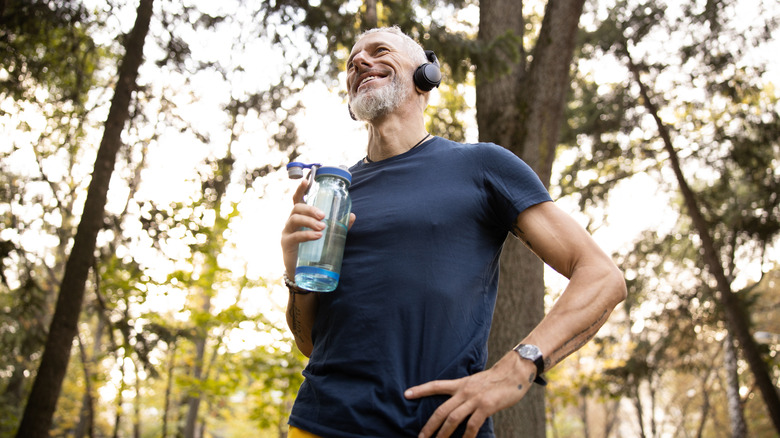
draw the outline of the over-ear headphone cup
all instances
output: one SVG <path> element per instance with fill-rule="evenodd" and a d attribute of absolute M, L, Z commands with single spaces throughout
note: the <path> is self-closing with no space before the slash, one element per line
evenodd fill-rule
<path fill-rule="evenodd" d="M 429 91 L 439 86 L 442 78 L 440 69 L 437 65 L 430 63 L 424 63 L 415 70 L 413 77 L 414 82 L 417 87 L 424 91 Z"/>

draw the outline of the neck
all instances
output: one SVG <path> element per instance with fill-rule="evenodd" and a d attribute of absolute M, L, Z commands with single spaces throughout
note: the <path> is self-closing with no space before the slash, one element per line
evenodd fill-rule
<path fill-rule="evenodd" d="M 368 123 L 369 133 L 367 156 L 371 161 L 380 161 L 407 152 L 415 146 L 427 135 L 422 114 L 417 117 L 405 117 L 401 114 L 394 113 Z"/>

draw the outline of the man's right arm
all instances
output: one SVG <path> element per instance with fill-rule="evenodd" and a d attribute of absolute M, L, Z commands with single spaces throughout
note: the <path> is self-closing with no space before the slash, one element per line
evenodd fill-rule
<path fill-rule="evenodd" d="M 297 259 L 298 247 L 300 243 L 320 238 L 325 225 L 322 221 L 324 213 L 315 208 L 304 203 L 303 198 L 308 186 L 308 180 L 304 178 L 293 196 L 294 206 L 282 231 L 281 244 L 286 274 L 290 280 L 294 279 L 294 275 Z M 292 332 L 297 346 L 308 358 L 313 348 L 311 333 L 318 306 L 317 293 L 299 294 L 290 290 L 286 314 L 288 326 Z"/>
<path fill-rule="evenodd" d="M 313 347 L 311 335 L 314 321 L 318 307 L 317 297 L 317 293 L 299 294 L 291 291 L 289 295 L 286 316 L 287 323 L 294 337 L 297 346 L 306 357 L 310 357 Z"/>
<path fill-rule="evenodd" d="M 282 231 L 281 244 L 286 275 L 292 280 L 294 276 L 297 259 L 299 243 L 319 239 L 322 235 L 325 225 L 323 221 L 325 214 L 317 208 L 308 205 L 303 202 L 304 195 L 308 186 L 308 180 L 304 178 L 293 196 L 294 206 Z M 311 334 L 318 307 L 317 293 L 300 294 L 290 291 L 286 315 L 287 323 L 294 336 L 298 348 L 308 357 L 313 349 Z M 350 216 L 349 227 L 355 222 L 355 216 L 352 212 Z"/>

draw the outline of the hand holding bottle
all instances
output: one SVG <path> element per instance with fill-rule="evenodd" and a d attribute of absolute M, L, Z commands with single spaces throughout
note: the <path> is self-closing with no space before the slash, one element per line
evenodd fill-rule
<path fill-rule="evenodd" d="M 304 195 L 308 192 L 311 179 L 307 178 L 303 180 L 293 196 L 293 208 L 282 232 L 281 242 L 285 268 L 289 278 L 294 278 L 298 265 L 296 282 L 301 287 L 322 292 L 333 290 L 338 279 L 343 251 L 343 245 L 347 231 L 355 221 L 355 214 L 350 212 L 351 204 L 347 190 L 351 175 L 347 171 L 337 168 L 323 168 L 317 176 L 317 182 L 314 187 L 315 191 L 308 196 L 309 203 L 304 203 Z"/>

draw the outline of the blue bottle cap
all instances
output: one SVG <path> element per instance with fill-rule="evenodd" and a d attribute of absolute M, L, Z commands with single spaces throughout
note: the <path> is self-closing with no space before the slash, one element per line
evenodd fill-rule
<path fill-rule="evenodd" d="M 320 167 L 317 171 L 316 178 L 325 175 L 329 175 L 339 177 L 347 181 L 347 183 L 351 183 L 351 174 L 348 170 L 338 167 Z"/>

